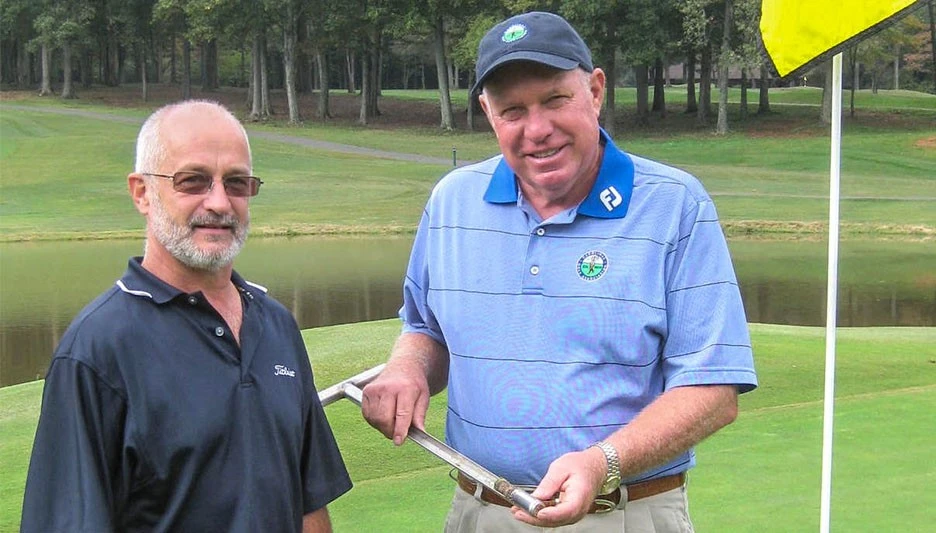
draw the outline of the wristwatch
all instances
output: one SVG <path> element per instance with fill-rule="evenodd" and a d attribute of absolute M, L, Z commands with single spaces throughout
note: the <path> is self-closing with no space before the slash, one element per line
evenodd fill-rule
<path fill-rule="evenodd" d="M 620 487 L 621 481 L 620 459 L 617 451 L 613 445 L 605 441 L 600 441 L 592 445 L 600 449 L 605 456 L 607 463 L 607 474 L 598 494 L 604 495 L 609 494 Z"/>

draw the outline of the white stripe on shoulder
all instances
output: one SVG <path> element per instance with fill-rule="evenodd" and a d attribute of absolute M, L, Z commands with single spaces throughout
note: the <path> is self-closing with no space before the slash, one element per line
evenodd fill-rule
<path fill-rule="evenodd" d="M 268 289 L 265 287 L 261 285 L 250 282 L 251 281 L 244 280 L 245 283 L 262 291 L 265 293 L 268 293 Z"/>
<path fill-rule="evenodd" d="M 122 291 L 132 295 L 148 297 L 148 298 L 153 299 L 153 297 L 151 293 L 144 291 L 136 290 L 132 290 L 126 287 L 122 280 L 117 280 L 116 284 Z"/>

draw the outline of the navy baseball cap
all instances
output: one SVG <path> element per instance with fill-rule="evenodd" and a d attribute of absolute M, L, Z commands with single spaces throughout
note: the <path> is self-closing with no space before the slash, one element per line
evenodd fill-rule
<path fill-rule="evenodd" d="M 570 70 L 579 66 L 589 72 L 594 70 L 589 49 L 581 37 L 564 18 L 554 14 L 545 12 L 530 12 L 514 16 L 494 26 L 480 41 L 476 66 L 476 81 L 470 93 L 480 92 L 485 80 L 498 68 L 506 63 L 514 61 L 531 61 L 562 70 Z"/>

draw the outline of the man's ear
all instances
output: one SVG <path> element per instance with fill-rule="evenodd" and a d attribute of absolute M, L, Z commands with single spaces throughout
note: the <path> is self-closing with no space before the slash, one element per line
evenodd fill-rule
<path fill-rule="evenodd" d="M 137 210 L 143 215 L 147 215 L 150 207 L 147 191 L 148 184 L 143 175 L 136 173 L 130 173 L 127 179 L 129 192 L 133 203 Z"/>
<path fill-rule="evenodd" d="M 591 93 L 593 106 L 597 114 L 600 114 L 601 109 L 605 96 L 606 76 L 602 69 L 596 67 L 591 74 L 589 80 L 589 85 Z"/>
<path fill-rule="evenodd" d="M 488 100 L 487 95 L 482 91 L 478 96 L 479 104 L 482 110 L 485 114 L 490 123 L 491 121 L 491 111 L 490 104 Z"/>

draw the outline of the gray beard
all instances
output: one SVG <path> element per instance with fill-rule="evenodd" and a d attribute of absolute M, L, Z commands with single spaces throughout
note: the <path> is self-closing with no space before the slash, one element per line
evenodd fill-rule
<path fill-rule="evenodd" d="M 231 264 L 245 243 L 249 229 L 249 219 L 242 225 L 234 215 L 204 215 L 191 217 L 185 225 L 176 224 L 165 209 L 158 194 L 154 192 L 150 197 L 151 213 L 149 224 L 151 234 L 177 261 L 194 270 L 214 272 Z M 230 226 L 233 230 L 233 240 L 227 248 L 211 252 L 200 249 L 193 239 L 194 227 L 206 224 Z"/>

